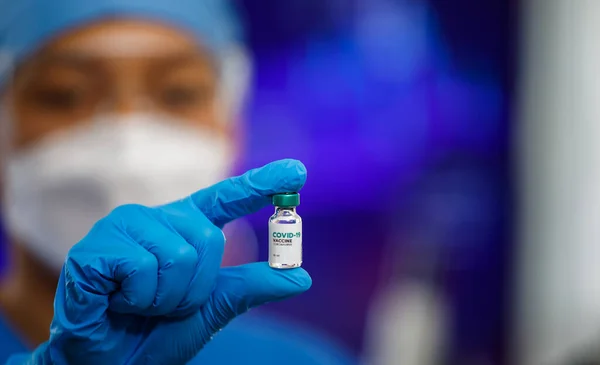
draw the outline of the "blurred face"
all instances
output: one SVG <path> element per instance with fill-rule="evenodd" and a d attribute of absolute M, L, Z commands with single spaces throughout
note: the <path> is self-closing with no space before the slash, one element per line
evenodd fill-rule
<path fill-rule="evenodd" d="M 175 29 L 152 22 L 115 20 L 90 25 L 65 34 L 47 45 L 37 54 L 19 66 L 5 96 L 12 136 L 3 178 L 4 217 L 10 234 L 51 265 L 59 269 L 69 248 L 81 239 L 95 222 L 121 204 L 134 203 L 152 206 L 178 199 L 227 177 L 234 163 L 236 146 L 232 137 L 233 123 L 224 119 L 223 102 L 220 98 L 219 79 L 215 61 L 196 39 Z"/>
<path fill-rule="evenodd" d="M 210 129 L 211 133 L 229 135 L 227 125 L 218 112 L 217 87 L 217 73 L 212 59 L 192 38 L 181 32 L 155 23 L 122 20 L 98 23 L 66 34 L 43 49 L 39 55 L 18 69 L 10 92 L 13 108 L 14 133 L 13 148 L 25 147 L 52 133 L 90 122 L 95 115 L 106 113 L 124 114 L 143 111 L 176 117 L 177 122 L 196 128 Z"/>

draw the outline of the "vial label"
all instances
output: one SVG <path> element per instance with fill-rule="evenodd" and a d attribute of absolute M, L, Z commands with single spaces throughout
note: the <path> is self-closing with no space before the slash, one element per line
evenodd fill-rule
<path fill-rule="evenodd" d="M 288 267 L 293 267 L 300 266 L 302 259 L 302 221 L 294 224 L 285 224 L 269 223 L 269 261 L 271 266 Z"/>

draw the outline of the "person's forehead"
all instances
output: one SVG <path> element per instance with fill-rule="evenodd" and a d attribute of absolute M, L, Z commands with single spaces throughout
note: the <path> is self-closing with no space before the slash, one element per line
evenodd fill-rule
<path fill-rule="evenodd" d="M 198 40 L 180 29 L 154 21 L 127 19 L 101 21 L 76 28 L 58 37 L 44 48 L 42 53 L 47 56 L 52 56 L 58 58 L 116 58 L 121 57 L 130 58 L 155 57 L 160 58 L 164 57 L 192 55 L 208 57 L 207 53 Z"/>

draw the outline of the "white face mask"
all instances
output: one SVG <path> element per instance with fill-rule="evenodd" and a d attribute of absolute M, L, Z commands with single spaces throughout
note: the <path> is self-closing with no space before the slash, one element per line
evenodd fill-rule
<path fill-rule="evenodd" d="M 110 118 L 50 136 L 34 147 L 21 152 L 14 152 L 9 156 L 6 176 L 4 212 L 9 232 L 18 238 L 50 266 L 60 270 L 68 250 L 86 234 L 95 222 L 120 205 L 130 203 L 156 205 L 179 199 L 225 178 L 229 172 L 233 162 L 233 155 L 231 147 L 227 140 L 209 132 L 182 127 L 182 123 L 148 115 L 133 115 L 125 117 Z"/>

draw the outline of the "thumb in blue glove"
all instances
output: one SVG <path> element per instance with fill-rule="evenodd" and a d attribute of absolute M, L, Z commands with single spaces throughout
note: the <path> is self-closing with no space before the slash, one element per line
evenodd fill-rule
<path fill-rule="evenodd" d="M 95 225 L 87 236 L 70 250 L 62 271 L 55 298 L 55 312 L 49 341 L 39 347 L 31 356 L 35 363 L 72 364 L 184 364 L 191 360 L 215 334 L 234 318 L 252 308 L 268 302 L 282 300 L 306 291 L 311 285 L 311 277 L 302 269 L 274 270 L 264 262 L 220 269 L 225 241 L 221 229 L 226 223 L 259 210 L 270 203 L 269 196 L 278 193 L 299 191 L 306 181 L 306 168 L 297 160 L 281 160 L 219 183 L 179 201 L 155 208 L 132 205 L 119 207 Z"/>

